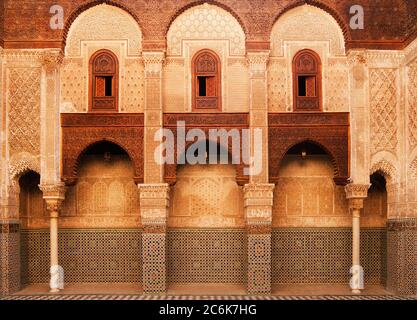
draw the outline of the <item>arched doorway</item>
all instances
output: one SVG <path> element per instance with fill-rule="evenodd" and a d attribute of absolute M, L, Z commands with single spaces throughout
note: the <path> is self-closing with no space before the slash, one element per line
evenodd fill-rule
<path fill-rule="evenodd" d="M 109 283 L 132 284 L 139 291 L 142 274 L 141 251 L 141 226 L 138 190 L 134 180 L 134 171 L 131 159 L 123 149 L 116 144 L 106 141 L 100 141 L 87 148 L 79 159 L 77 169 L 77 184 L 68 187 L 65 200 L 59 218 L 59 261 L 65 272 L 65 284 L 70 285 L 82 283 L 106 283 L 106 288 Z M 48 216 L 41 221 L 29 217 L 28 227 L 24 234 L 27 244 L 24 255 L 29 267 L 27 283 L 47 283 L 49 279 L 49 243 Z M 23 193 L 22 199 L 30 198 L 33 202 L 32 190 L 28 197 Z M 28 186 L 32 187 L 36 184 L 30 180 Z"/>
<path fill-rule="evenodd" d="M 361 219 L 361 263 L 365 272 L 365 284 L 370 285 L 381 285 L 385 287 L 387 274 L 386 265 L 387 249 L 386 230 L 388 202 L 387 189 L 387 182 L 384 176 L 381 172 L 377 171 L 370 176 L 370 181 L 371 185 L 368 191 L 368 196 L 364 201 L 364 207 Z"/>
<path fill-rule="evenodd" d="M 92 145 L 83 153 L 78 162 L 78 179 L 76 185 L 68 188 L 60 220 L 62 237 L 60 252 L 61 262 L 66 272 L 66 282 L 127 283 L 139 283 L 141 279 L 141 245 L 139 200 L 137 187 L 133 180 L 134 174 L 132 162 L 125 150 L 116 144 L 106 141 L 102 141 Z"/>
<path fill-rule="evenodd" d="M 40 224 L 47 223 L 47 214 L 45 204 L 41 190 L 39 189 L 40 179 L 40 175 L 36 172 L 32 171 L 28 171 L 21 175 L 18 181 L 20 190 L 19 195 L 19 213 L 21 224 L 21 284 L 22 288 L 28 285 L 38 283 L 43 283 L 48 281 L 49 273 L 49 237 L 47 238 L 46 232 L 41 232 L 37 231 Z M 41 247 L 42 243 L 48 246 L 45 250 Z M 44 237 L 44 242 L 41 241 Z"/>
<path fill-rule="evenodd" d="M 274 193 L 272 248 L 272 276 L 273 282 L 279 288 L 297 285 L 344 285 L 347 289 L 350 276 L 349 271 L 351 267 L 352 247 L 351 241 L 352 235 L 352 224 L 344 187 L 335 184 L 334 180 L 335 168 L 332 157 L 318 144 L 306 141 L 296 145 L 289 149 L 280 164 L 279 178 Z M 385 242 L 385 223 L 386 193 L 382 179 L 376 175 L 370 178 L 374 185 L 370 190 L 370 194 L 365 203 L 365 208 L 361 225 L 361 262 L 365 272 L 365 285 L 373 284 L 381 285 L 384 278 Z"/>
<path fill-rule="evenodd" d="M 187 164 L 177 167 L 177 182 L 172 188 L 170 212 L 168 222 L 168 252 L 169 278 L 170 286 L 199 284 L 202 290 L 211 284 L 222 284 L 242 288 L 245 281 L 245 238 L 243 208 L 243 193 L 241 188 L 236 182 L 236 169 L 229 159 L 223 164 Z M 210 151 L 205 154 L 206 159 L 210 159 Z M 218 146 L 214 150 L 220 151 L 222 147 Z M 206 150 L 210 149 L 207 142 Z M 227 156 L 227 150 L 223 150 Z"/>

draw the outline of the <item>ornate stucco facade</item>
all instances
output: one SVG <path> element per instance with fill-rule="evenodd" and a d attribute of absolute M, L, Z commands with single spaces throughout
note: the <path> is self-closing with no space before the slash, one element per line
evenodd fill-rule
<path fill-rule="evenodd" d="M 51 1 L 35 6 L 34 1 L 25 0 L 25 6 L 6 0 L 0 11 L 0 120 L 1 130 L 0 199 L 0 295 L 12 294 L 29 285 L 49 282 L 50 267 L 63 266 L 66 283 L 139 283 L 144 293 L 165 293 L 171 284 L 217 283 L 242 285 L 250 293 L 270 294 L 275 284 L 349 284 L 351 266 L 362 265 L 366 284 L 378 285 L 395 294 L 417 294 L 417 16 L 417 4 L 412 1 L 384 1 L 384 5 L 365 0 L 355 1 L 367 8 L 364 31 L 349 28 L 349 1 L 299 0 L 140 1 L 68 0 L 58 1 L 64 12 L 64 29 L 49 29 Z M 185 131 L 219 129 L 236 130 L 241 138 L 244 130 L 261 132 L 261 141 L 250 144 L 250 155 L 261 154 L 261 171 L 245 176 L 242 164 L 193 165 L 189 164 L 157 164 L 154 152 L 160 143 L 153 138 L 162 127 L 178 134 L 177 121 L 185 122 Z M 117 112 L 91 111 L 93 56 L 100 50 L 110 51 L 117 58 Z M 314 52 L 320 64 L 320 110 L 304 112 L 297 110 L 294 83 L 294 57 L 303 50 Z M 204 49 L 218 57 L 218 110 L 194 110 L 193 57 Z M 233 151 L 229 141 L 222 148 Z"/>

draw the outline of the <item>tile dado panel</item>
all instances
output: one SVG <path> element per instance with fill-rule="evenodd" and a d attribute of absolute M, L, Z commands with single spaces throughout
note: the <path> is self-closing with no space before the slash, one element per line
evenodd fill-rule
<path fill-rule="evenodd" d="M 272 234 L 272 282 L 285 284 L 294 283 L 323 284 L 348 283 L 350 278 L 349 270 L 351 266 L 352 248 L 352 234 L 350 228 L 275 228 Z M 366 284 L 385 284 L 386 278 L 386 228 L 367 228 L 361 230 L 361 263 L 364 268 Z"/>
<path fill-rule="evenodd" d="M 20 262 L 19 264 L 20 256 L 19 246 L 20 240 L 20 224 L 6 224 L 0 223 L 0 296 L 15 292 L 20 289 Z"/>
<path fill-rule="evenodd" d="M 65 272 L 65 281 L 70 283 L 81 282 L 110 282 L 121 283 L 125 282 L 140 283 L 142 278 L 141 237 L 141 231 L 130 229 L 111 230 L 97 229 L 79 230 L 61 230 L 59 234 L 59 258 Z M 47 283 L 49 279 L 49 230 L 22 230 L 21 235 L 21 256 L 22 260 L 21 272 L 22 284 L 39 283 Z"/>
<path fill-rule="evenodd" d="M 417 219 L 411 218 L 407 218 L 403 219 L 393 219 L 388 221 L 387 226 L 387 269 L 388 273 L 387 284 L 387 289 L 392 293 L 406 295 L 413 295 L 417 294 Z"/>
<path fill-rule="evenodd" d="M 177 229 L 168 231 L 168 275 L 170 283 L 229 283 L 242 284 L 246 283 L 246 234 L 244 230 L 197 230 L 185 229 L 181 230 Z"/>

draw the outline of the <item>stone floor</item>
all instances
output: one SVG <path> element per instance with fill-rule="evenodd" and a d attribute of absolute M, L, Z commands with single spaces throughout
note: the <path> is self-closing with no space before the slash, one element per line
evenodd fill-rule
<path fill-rule="evenodd" d="M 78 284 L 67 284 L 64 290 L 57 294 L 49 294 L 48 288 L 48 284 L 34 284 L 26 287 L 17 293 L 3 298 L 5 300 L 411 300 L 417 300 L 417 296 L 412 297 L 396 296 L 392 295 L 380 286 L 369 286 L 363 291 L 361 295 L 353 295 L 347 285 L 276 285 L 273 287 L 272 294 L 267 296 L 253 295 L 247 295 L 244 286 L 239 285 L 217 284 L 189 284 L 185 285 L 177 284 L 170 285 L 167 295 L 143 295 L 140 285 L 132 283 L 119 284 L 103 283 L 80 283 Z"/>

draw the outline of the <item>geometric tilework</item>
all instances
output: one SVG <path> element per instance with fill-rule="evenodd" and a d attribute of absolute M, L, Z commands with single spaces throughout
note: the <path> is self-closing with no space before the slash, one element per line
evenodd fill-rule
<path fill-rule="evenodd" d="M 73 230 L 59 230 L 59 264 L 64 267 L 65 277 L 65 282 L 72 283 L 106 282 L 121 283 L 125 282 L 140 283 L 142 278 L 141 247 L 141 232 L 137 230 L 107 230 L 103 229 Z M 49 270 L 50 266 L 49 249 L 49 230 L 24 230 L 21 234 L 22 239 L 21 243 L 22 263 L 21 275 L 23 284 L 36 283 L 49 283 Z"/>
<path fill-rule="evenodd" d="M 168 275 L 170 283 L 223 283 L 246 284 L 246 272 L 245 268 L 246 252 L 245 246 L 246 240 L 246 232 L 242 230 L 172 230 L 168 231 L 168 267 L 169 273 Z"/>
<path fill-rule="evenodd" d="M 252 234 L 248 233 L 247 238 L 248 272 L 247 291 L 251 294 L 267 294 L 271 292 L 271 234 Z"/>
<path fill-rule="evenodd" d="M 349 272 L 352 262 L 352 233 L 350 228 L 279 228 L 272 231 L 272 282 L 284 284 L 294 283 L 315 284 L 340 284 L 348 283 L 350 278 Z M 361 264 L 364 268 L 366 284 L 385 284 L 386 274 L 386 228 L 361 228 Z"/>
<path fill-rule="evenodd" d="M 351 228 L 279 228 L 272 231 L 272 283 L 347 283 L 350 277 L 349 272 L 351 264 Z M 168 230 L 168 278 L 170 283 L 229 283 L 244 284 L 248 281 L 246 271 L 247 265 L 246 258 L 248 250 L 246 248 L 247 236 L 244 230 L 187 230 Z M 60 263 L 65 268 L 65 282 L 140 282 L 142 278 L 141 231 L 136 230 L 109 230 L 94 229 L 90 230 L 60 230 Z M 21 232 L 22 275 L 22 284 L 35 283 L 45 283 L 49 281 L 49 230 L 26 230 Z M 365 270 L 365 284 L 384 284 L 386 276 L 385 264 L 386 232 L 384 228 L 361 229 L 361 262 Z"/>
<path fill-rule="evenodd" d="M 0 224 L 0 296 L 3 295 L 13 293 L 21 289 L 20 276 L 20 252 L 19 248 L 20 238 L 20 225 L 15 223 L 11 224 L 6 223 L 4 224 Z"/>
<path fill-rule="evenodd" d="M 396 219 L 394 220 L 388 220 L 387 243 L 387 267 L 388 271 L 387 288 L 392 293 L 404 295 L 413 295 L 417 294 L 417 219 Z"/>
<path fill-rule="evenodd" d="M 144 232 L 142 235 L 142 258 L 143 264 L 142 268 L 143 280 L 142 282 L 144 293 L 158 293 L 166 291 L 167 274 L 166 265 L 166 233 L 150 233 Z"/>

